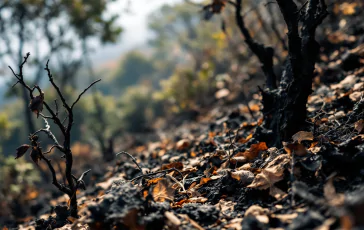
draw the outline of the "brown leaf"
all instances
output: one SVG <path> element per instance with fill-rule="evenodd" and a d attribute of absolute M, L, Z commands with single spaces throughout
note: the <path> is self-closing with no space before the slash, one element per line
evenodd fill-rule
<path fill-rule="evenodd" d="M 328 181 L 324 186 L 324 195 L 329 204 L 335 207 L 336 206 L 341 206 L 344 204 L 345 198 L 344 194 L 337 194 L 333 183 L 334 179 L 334 176 L 330 176 L 329 180 Z"/>
<path fill-rule="evenodd" d="M 250 216 L 254 216 L 259 222 L 267 224 L 268 222 L 269 224 L 269 219 L 267 215 L 268 213 L 268 209 L 265 209 L 257 205 L 251 205 L 246 211 L 244 215 L 246 217 Z"/>
<path fill-rule="evenodd" d="M 23 145 L 22 145 L 15 150 L 17 150 L 15 159 L 17 159 L 23 156 L 27 151 L 30 147 L 30 145 L 25 144 Z"/>
<path fill-rule="evenodd" d="M 238 170 L 240 171 L 236 171 L 231 173 L 231 177 L 237 180 L 242 182 L 243 183 L 251 183 L 254 179 L 254 174 L 251 172 L 247 170 Z"/>
<path fill-rule="evenodd" d="M 272 214 L 271 217 L 279 219 L 281 222 L 289 224 L 292 223 L 293 220 L 297 218 L 298 214 L 299 213 L 292 213 L 290 214 Z"/>
<path fill-rule="evenodd" d="M 305 146 L 299 143 L 289 143 L 283 142 L 283 145 L 286 152 L 292 155 L 293 154 L 297 155 L 298 156 L 303 156 L 307 154 L 308 154 L 308 152 Z"/>
<path fill-rule="evenodd" d="M 358 133 L 362 133 L 364 129 L 364 120 L 362 119 L 358 121 L 355 123 L 355 130 L 359 131 L 358 132 Z"/>
<path fill-rule="evenodd" d="M 37 114 L 37 118 L 39 117 L 39 113 L 42 112 L 43 108 L 44 96 L 42 93 L 41 95 L 39 95 L 35 97 L 30 101 L 29 108 L 31 111 Z"/>
<path fill-rule="evenodd" d="M 313 141 L 314 137 L 312 132 L 300 131 L 298 132 L 292 136 L 293 141 L 296 142 L 301 143 L 303 141 L 310 140 L 308 141 Z"/>
<path fill-rule="evenodd" d="M 245 138 L 243 138 L 243 137 L 238 140 L 238 142 L 243 144 L 249 141 L 253 136 L 251 133 L 250 135 L 249 135 Z"/>
<path fill-rule="evenodd" d="M 39 148 L 37 147 L 33 147 L 31 152 L 30 154 L 31 158 L 35 164 L 36 163 L 38 166 L 38 162 L 41 158 L 41 154 L 42 154 Z"/>
<path fill-rule="evenodd" d="M 164 170 L 168 169 L 175 168 L 179 170 L 182 170 L 183 168 L 183 163 L 179 162 L 173 162 L 171 163 L 162 165 L 162 168 L 160 169 Z"/>
<path fill-rule="evenodd" d="M 190 145 L 190 141 L 187 139 L 183 139 L 179 141 L 176 143 L 176 149 L 181 151 L 182 150 L 183 150 L 189 147 Z"/>
<path fill-rule="evenodd" d="M 253 160 L 254 159 L 258 156 L 261 151 L 264 151 L 268 149 L 268 148 L 265 142 L 261 142 L 257 144 L 252 144 L 249 150 L 245 151 L 243 155 L 249 160 Z"/>
<path fill-rule="evenodd" d="M 174 193 L 175 190 L 174 190 L 166 179 L 163 179 L 159 181 L 158 182 L 155 186 L 152 191 L 152 195 L 155 201 L 158 202 L 163 202 L 167 200 L 172 201 L 173 201 Z"/>
<path fill-rule="evenodd" d="M 246 187 L 252 188 L 256 188 L 261 190 L 270 188 L 277 182 L 282 180 L 284 176 L 284 171 L 286 167 L 287 164 L 289 164 L 290 160 L 289 156 L 286 154 L 282 155 L 280 155 L 277 157 L 264 168 L 261 173 L 258 174 L 250 185 Z"/>
<path fill-rule="evenodd" d="M 278 200 L 279 200 L 285 197 L 286 195 L 287 197 L 287 193 L 286 193 L 277 187 L 275 186 L 271 186 L 270 189 L 269 195 L 270 193 L 270 195 Z"/>

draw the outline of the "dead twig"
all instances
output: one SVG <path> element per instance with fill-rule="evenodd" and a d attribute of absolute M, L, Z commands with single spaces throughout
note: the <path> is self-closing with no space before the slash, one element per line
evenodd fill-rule
<path fill-rule="evenodd" d="M 117 152 L 116 156 L 123 154 L 124 154 L 130 157 L 132 160 L 136 165 L 142 174 L 143 174 L 142 168 L 140 167 L 135 158 L 136 157 L 134 157 L 128 153 L 124 151 L 122 151 L 118 153 Z"/>

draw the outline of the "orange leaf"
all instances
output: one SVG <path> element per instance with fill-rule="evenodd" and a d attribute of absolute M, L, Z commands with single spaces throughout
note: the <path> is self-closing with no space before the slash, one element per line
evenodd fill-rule
<path fill-rule="evenodd" d="M 200 184 L 201 185 L 205 184 L 211 180 L 211 178 L 201 178 L 200 181 L 199 185 Z"/>
<path fill-rule="evenodd" d="M 247 142 L 251 139 L 253 135 L 251 134 L 249 135 L 245 138 L 240 138 L 238 141 L 238 142 L 243 144 Z"/>
<path fill-rule="evenodd" d="M 297 143 L 289 143 L 283 142 L 283 145 L 286 152 L 292 155 L 293 154 L 297 155 L 298 156 L 303 156 L 307 154 L 308 154 L 308 152 L 305 146 L 301 144 Z"/>
<path fill-rule="evenodd" d="M 155 184 L 159 181 L 163 179 L 164 178 L 155 178 L 148 180 L 147 185 L 148 186 Z"/>
<path fill-rule="evenodd" d="M 183 168 L 183 164 L 180 162 L 173 162 L 169 164 L 165 164 L 161 166 L 163 167 L 160 169 L 164 170 L 168 169 L 175 168 L 179 170 L 182 170 Z"/>
<path fill-rule="evenodd" d="M 174 191 L 175 191 L 171 186 L 166 179 L 163 179 L 159 181 L 158 182 L 155 186 L 152 191 L 152 195 L 155 201 L 158 202 L 163 202 L 167 200 L 172 201 L 174 196 Z"/>
<path fill-rule="evenodd" d="M 254 159 L 258 156 L 261 151 L 264 151 L 268 149 L 268 148 L 265 142 L 261 142 L 257 144 L 252 144 L 249 150 L 245 151 L 243 155 L 249 160 L 253 160 Z"/>

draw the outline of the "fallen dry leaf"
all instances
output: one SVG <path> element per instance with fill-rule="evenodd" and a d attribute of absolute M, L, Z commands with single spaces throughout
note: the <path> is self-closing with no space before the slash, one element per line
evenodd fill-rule
<path fill-rule="evenodd" d="M 269 217 L 267 215 L 269 211 L 267 210 L 269 209 L 264 209 L 261 207 L 257 205 L 251 205 L 246 211 L 244 216 L 246 217 L 250 216 L 254 216 L 259 222 L 267 224 L 269 223 Z"/>
<path fill-rule="evenodd" d="M 152 195 L 155 201 L 158 202 L 163 202 L 167 200 L 169 201 L 173 201 L 174 193 L 175 190 L 174 190 L 170 184 L 166 179 L 161 179 L 163 180 L 159 180 L 158 182 L 155 186 L 152 191 Z"/>
<path fill-rule="evenodd" d="M 364 129 L 364 120 L 362 119 L 358 121 L 355 123 L 355 130 L 359 131 L 358 132 L 358 133 L 362 133 Z"/>
<path fill-rule="evenodd" d="M 306 148 L 303 144 L 297 143 L 289 143 L 283 142 L 283 145 L 286 152 L 292 155 L 293 154 L 297 155 L 298 156 L 304 156 L 308 154 L 308 152 Z"/>
<path fill-rule="evenodd" d="M 298 213 L 292 213 L 290 214 L 272 214 L 271 217 L 276 218 L 283 222 L 284 223 L 290 224 L 296 217 L 297 219 Z"/>
<path fill-rule="evenodd" d="M 187 139 L 183 139 L 179 141 L 176 143 L 176 149 L 180 151 L 183 150 L 187 149 L 190 145 L 190 141 Z"/>
<path fill-rule="evenodd" d="M 252 144 L 249 150 L 245 151 L 243 154 L 244 158 L 245 156 L 247 160 L 252 160 L 258 157 L 259 153 L 268 149 L 268 148 L 265 142 L 261 142 L 257 144 Z"/>
<path fill-rule="evenodd" d="M 334 177 L 335 176 L 331 176 L 327 182 L 324 186 L 324 195 L 329 204 L 333 206 L 341 206 L 344 204 L 345 198 L 344 194 L 337 194 L 333 183 Z"/>
<path fill-rule="evenodd" d="M 259 189 L 261 190 L 271 188 L 274 184 L 275 183 L 282 180 L 284 175 L 284 171 L 287 165 L 290 161 L 290 158 L 288 154 L 284 154 L 278 156 L 263 169 L 262 172 L 257 175 L 256 176 L 251 184 L 246 187 Z"/>
<path fill-rule="evenodd" d="M 252 182 L 254 178 L 254 174 L 251 172 L 247 170 L 238 170 L 240 171 L 236 171 L 231 173 L 231 177 L 245 184 L 246 183 L 250 183 Z"/>
<path fill-rule="evenodd" d="M 204 178 L 204 177 L 200 179 L 200 183 L 198 184 L 202 185 L 205 184 L 211 180 L 211 178 L 210 177 L 206 178 Z"/>
<path fill-rule="evenodd" d="M 159 178 L 161 177 L 157 178 L 154 178 L 147 181 L 147 185 L 148 187 L 159 182 L 159 181 L 163 179 L 164 178 Z"/>
<path fill-rule="evenodd" d="M 174 168 L 180 170 L 182 170 L 184 166 L 183 165 L 181 162 L 173 162 L 171 163 L 162 165 L 161 171 L 162 170 L 164 170 Z"/>
<path fill-rule="evenodd" d="M 293 141 L 296 142 L 301 143 L 303 141 L 310 140 L 308 141 L 313 141 L 314 137 L 312 132 L 300 131 L 298 132 L 292 136 Z"/>

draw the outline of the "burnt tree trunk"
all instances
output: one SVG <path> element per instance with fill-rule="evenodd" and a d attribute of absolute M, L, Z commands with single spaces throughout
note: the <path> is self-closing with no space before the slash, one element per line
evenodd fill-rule
<path fill-rule="evenodd" d="M 288 28 L 288 49 L 289 53 L 287 59 L 286 68 L 281 79 L 279 88 L 276 90 L 267 89 L 261 90 L 263 98 L 262 103 L 264 107 L 263 111 L 264 119 L 263 128 L 267 130 L 271 130 L 272 135 L 266 140 L 270 146 L 281 146 L 283 141 L 289 141 L 295 133 L 305 128 L 306 114 L 306 106 L 308 97 L 312 92 L 312 82 L 314 75 L 315 62 L 319 53 L 320 46 L 315 39 L 315 33 L 317 28 L 328 14 L 324 0 L 309 0 L 304 9 L 299 10 L 293 0 L 277 0 L 277 2 Z M 299 25 L 300 21 L 302 24 L 299 32 Z"/>
<path fill-rule="evenodd" d="M 263 97 L 262 101 L 264 121 L 261 127 L 257 127 L 256 136 L 259 140 L 264 141 L 270 146 L 282 147 L 282 141 L 287 141 L 297 132 L 305 128 L 306 114 L 306 106 L 308 98 L 312 91 L 312 80 L 314 76 L 314 67 L 319 51 L 320 46 L 315 39 L 315 33 L 317 28 L 328 14 L 324 0 L 309 0 L 299 10 L 294 0 L 276 0 L 288 29 L 288 55 L 285 70 L 282 75 L 278 89 L 276 86 L 276 77 L 273 71 L 273 56 L 274 52 L 273 48 L 264 46 L 255 41 L 250 34 L 244 23 L 244 19 L 241 13 L 241 0 L 237 0 L 234 5 L 236 10 L 236 21 L 248 47 L 258 58 L 262 66 L 266 79 L 266 89 L 260 89 Z"/>

